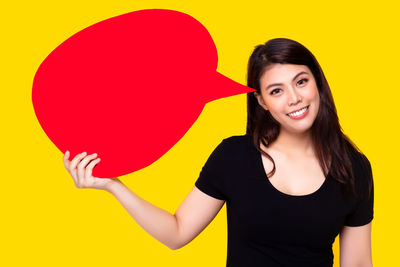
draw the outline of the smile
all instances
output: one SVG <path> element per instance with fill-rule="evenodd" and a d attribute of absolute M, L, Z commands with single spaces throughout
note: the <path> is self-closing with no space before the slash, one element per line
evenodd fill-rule
<path fill-rule="evenodd" d="M 299 110 L 292 113 L 291 113 L 286 114 L 290 117 L 298 117 L 305 113 L 308 110 L 309 106 L 307 106 Z"/>

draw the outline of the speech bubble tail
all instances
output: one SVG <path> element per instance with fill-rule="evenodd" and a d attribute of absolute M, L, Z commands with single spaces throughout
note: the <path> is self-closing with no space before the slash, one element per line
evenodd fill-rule
<path fill-rule="evenodd" d="M 217 71 L 214 79 L 212 88 L 215 90 L 210 91 L 208 97 L 209 98 L 205 101 L 208 102 L 222 98 L 223 98 L 240 94 L 250 93 L 251 92 L 255 92 L 256 90 L 249 87 L 243 85 L 225 76 L 218 72 Z"/>

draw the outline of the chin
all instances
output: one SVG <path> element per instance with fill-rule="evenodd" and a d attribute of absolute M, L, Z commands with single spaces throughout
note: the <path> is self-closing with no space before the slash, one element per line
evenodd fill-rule
<path fill-rule="evenodd" d="M 298 134 L 303 134 L 311 131 L 312 127 L 312 124 L 308 125 L 303 125 L 295 128 L 291 127 L 286 128 L 281 126 L 281 130 L 283 130 L 291 133 Z"/>
<path fill-rule="evenodd" d="M 292 133 L 299 134 L 305 134 L 311 132 L 311 126 L 310 128 L 304 129 L 300 129 L 292 130 Z"/>

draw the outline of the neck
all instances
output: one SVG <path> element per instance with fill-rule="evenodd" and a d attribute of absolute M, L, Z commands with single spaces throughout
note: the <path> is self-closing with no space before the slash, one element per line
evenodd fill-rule
<path fill-rule="evenodd" d="M 268 147 L 272 149 L 277 150 L 291 156 L 315 156 L 314 148 L 311 136 L 311 130 L 303 133 L 295 133 L 284 131 L 280 131 L 280 132 L 276 140 L 270 145 Z"/>

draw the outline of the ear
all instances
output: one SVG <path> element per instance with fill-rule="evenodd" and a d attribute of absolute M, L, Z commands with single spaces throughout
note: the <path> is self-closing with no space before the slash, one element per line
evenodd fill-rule
<path fill-rule="evenodd" d="M 261 95 L 262 94 L 260 94 L 256 92 L 254 92 L 254 94 L 257 99 L 260 106 L 261 106 L 266 110 L 268 110 L 267 106 L 266 106 L 264 101 Z"/>

